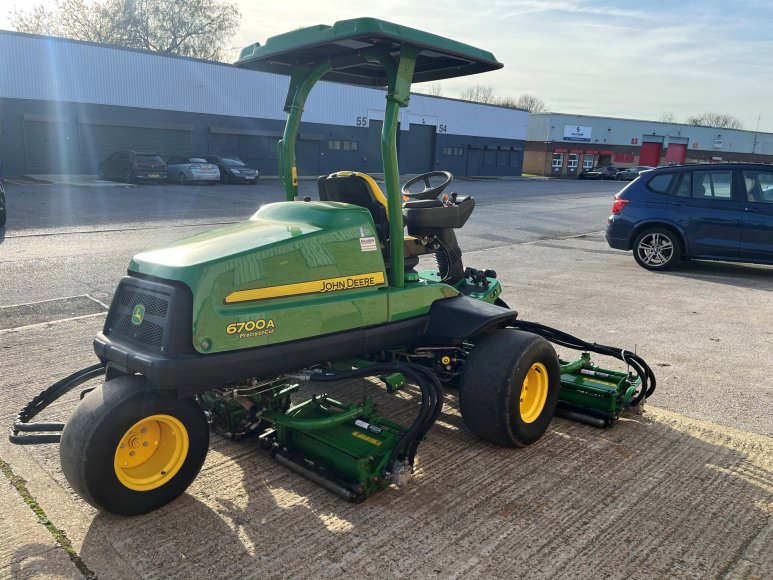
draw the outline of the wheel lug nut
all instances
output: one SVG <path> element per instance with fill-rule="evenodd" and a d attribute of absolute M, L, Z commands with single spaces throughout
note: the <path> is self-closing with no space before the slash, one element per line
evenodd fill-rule
<path fill-rule="evenodd" d="M 130 456 L 134 456 L 135 455 L 135 451 L 133 450 L 131 451 L 130 452 Z"/>

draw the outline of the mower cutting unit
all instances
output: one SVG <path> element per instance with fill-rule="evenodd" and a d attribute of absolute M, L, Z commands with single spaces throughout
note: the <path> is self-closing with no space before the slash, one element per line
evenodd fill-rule
<path fill-rule="evenodd" d="M 208 451 L 210 429 L 233 439 L 256 436 L 280 463 L 349 500 L 357 502 L 389 485 L 404 485 L 411 477 L 417 450 L 442 410 L 444 386 L 458 389 L 461 414 L 467 427 L 482 440 L 518 448 L 541 438 L 556 412 L 600 426 L 610 426 L 625 408 L 641 405 L 655 388 L 655 377 L 641 358 L 626 350 L 586 343 L 557 330 L 517 319 L 501 298 L 502 289 L 494 270 L 465 268 L 455 234 L 473 213 L 474 198 L 444 191 L 453 179 L 447 171 L 424 174 L 400 187 L 396 149 L 399 108 L 408 105 L 411 84 L 496 70 L 502 66 L 490 53 L 434 35 L 374 19 L 362 18 L 294 31 L 244 49 L 237 66 L 289 76 L 286 132 L 278 146 L 279 167 L 287 201 L 262 206 L 250 219 L 136 255 L 117 288 L 102 331 L 93 341 L 99 363 L 50 386 L 19 413 L 10 440 L 19 444 L 59 442 L 62 471 L 75 492 L 97 508 L 120 514 L 138 514 L 157 508 L 181 494 L 197 475 Z M 367 174 L 344 170 L 318 179 L 320 201 L 299 200 L 295 153 L 300 120 L 308 94 L 319 79 L 387 88 L 381 144 L 386 195 Z M 375 377 L 391 392 L 409 387 L 417 410 L 412 423 L 403 425 L 380 415 L 371 397 L 347 404 L 322 393 L 296 405 L 291 399 L 301 386 Z M 104 384 L 86 391 L 66 424 L 29 422 L 51 402 L 103 372 Z M 629 365 L 626 373 L 597 368 L 590 360 L 589 352 L 616 357 Z M 585 351 L 577 361 L 560 362 L 551 344 Z M 421 255 L 434 255 L 438 268 L 423 273 L 416 270 Z"/>

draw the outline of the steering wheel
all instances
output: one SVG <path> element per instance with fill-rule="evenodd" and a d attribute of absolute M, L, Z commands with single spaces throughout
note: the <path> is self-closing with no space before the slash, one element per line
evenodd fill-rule
<path fill-rule="evenodd" d="M 447 171 L 432 171 L 417 176 L 411 179 L 404 184 L 401 189 L 402 194 L 410 199 L 425 200 L 436 199 L 453 180 L 453 175 Z M 424 181 L 425 186 L 422 191 L 415 192 L 411 192 L 409 188 L 420 181 Z M 444 181 L 440 184 L 433 187 L 430 181 L 431 177 L 443 177 Z"/>

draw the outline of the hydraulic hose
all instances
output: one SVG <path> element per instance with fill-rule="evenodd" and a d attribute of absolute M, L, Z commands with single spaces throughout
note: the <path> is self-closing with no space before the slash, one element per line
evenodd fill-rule
<path fill-rule="evenodd" d="M 651 397 L 656 387 L 656 378 L 652 370 L 642 357 L 630 351 L 616 347 L 587 342 L 562 331 L 537 323 L 520 320 L 516 320 L 509 326 L 538 335 L 557 345 L 576 350 L 588 351 L 619 359 L 634 369 L 642 381 L 641 388 L 634 396 L 630 403 L 632 407 L 639 404 L 642 400 Z"/>
<path fill-rule="evenodd" d="M 19 432 L 62 432 L 65 423 L 29 423 L 35 416 L 55 401 L 76 387 L 93 378 L 105 374 L 105 367 L 99 363 L 82 369 L 58 381 L 40 393 L 22 408 L 15 418 L 14 424 L 9 435 L 10 442 L 20 444 L 55 443 L 60 441 L 60 434 L 28 435 L 20 435 Z"/>

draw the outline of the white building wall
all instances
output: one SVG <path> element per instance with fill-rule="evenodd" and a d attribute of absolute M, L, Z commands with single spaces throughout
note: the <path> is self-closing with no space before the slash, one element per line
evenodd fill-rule
<path fill-rule="evenodd" d="M 655 137 L 663 137 L 664 146 L 668 146 L 669 138 L 681 143 L 686 139 L 688 151 L 694 150 L 741 153 L 773 154 L 773 134 L 744 130 L 721 129 L 673 123 L 554 113 L 531 115 L 528 136 L 528 141 L 544 141 L 559 142 L 564 141 L 565 127 L 589 128 L 591 140 L 585 142 L 566 140 L 567 145 L 641 145 L 644 138 Z"/>
<path fill-rule="evenodd" d="M 269 119 L 285 120 L 283 109 L 289 77 L 241 69 L 228 65 L 54 38 L 0 31 L 0 98 L 9 98 L 86 103 Z M 529 114 L 524 111 L 424 95 L 413 95 L 407 108 L 401 109 L 401 128 L 408 131 L 410 122 L 435 125 L 439 133 L 525 140 Z M 314 88 L 307 102 L 303 121 L 356 127 L 365 118 L 382 119 L 385 106 L 385 90 L 324 82 Z"/>

